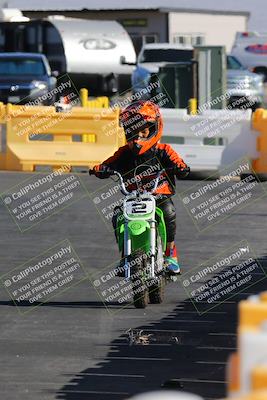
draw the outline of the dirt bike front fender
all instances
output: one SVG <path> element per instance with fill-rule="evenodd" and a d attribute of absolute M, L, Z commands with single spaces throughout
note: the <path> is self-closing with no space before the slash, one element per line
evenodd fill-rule
<path fill-rule="evenodd" d="M 128 223 L 128 227 L 129 235 L 132 236 L 138 236 L 142 234 L 148 229 L 150 229 L 150 224 L 146 221 L 131 221 Z"/>
<path fill-rule="evenodd" d="M 142 220 L 134 221 L 134 220 L 128 222 L 128 234 L 131 239 L 132 245 L 132 251 L 139 250 L 137 249 L 143 248 L 146 252 L 146 250 L 149 251 L 150 245 L 150 225 L 148 221 L 140 221 Z M 124 233 L 125 226 L 122 224 L 120 225 L 119 234 L 119 248 L 121 251 L 123 247 Z"/>

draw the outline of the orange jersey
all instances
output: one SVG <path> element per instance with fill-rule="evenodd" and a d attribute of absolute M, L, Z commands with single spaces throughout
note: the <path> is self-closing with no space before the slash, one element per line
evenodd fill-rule
<path fill-rule="evenodd" d="M 164 168 L 171 168 L 176 166 L 179 168 L 187 168 L 186 164 L 183 160 L 172 148 L 169 144 L 164 144 L 158 143 L 148 151 L 141 155 L 134 155 L 129 148 L 128 145 L 121 147 L 110 157 L 102 163 L 119 172 L 123 175 L 127 185 L 127 189 L 131 191 L 137 189 L 136 178 L 140 178 L 138 185 L 143 187 L 143 189 L 151 190 L 153 185 L 153 180 L 156 178 L 158 171 Z M 155 193 L 167 195 L 173 195 L 175 192 L 175 179 L 174 172 L 170 171 L 166 171 L 161 175 L 158 187 Z"/>

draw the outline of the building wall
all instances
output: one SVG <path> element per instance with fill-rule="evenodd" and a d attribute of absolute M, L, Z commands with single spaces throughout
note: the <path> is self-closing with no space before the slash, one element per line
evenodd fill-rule
<path fill-rule="evenodd" d="M 205 36 L 205 45 L 225 45 L 227 52 L 230 52 L 235 38 L 236 31 L 247 31 L 247 17 L 240 15 L 225 15 L 197 13 L 180 13 L 171 12 L 169 15 L 169 38 L 171 43 L 173 40 L 173 36 L 177 33 L 203 33 Z"/>
<path fill-rule="evenodd" d="M 44 18 L 49 15 L 58 14 L 68 17 L 88 19 L 105 20 L 116 20 L 120 23 L 120 20 L 128 20 L 143 19 L 147 20 L 147 26 L 125 26 L 125 28 L 130 35 L 133 34 L 143 35 L 150 34 L 158 34 L 158 42 L 164 42 L 168 41 L 167 13 L 160 13 L 156 11 L 138 11 L 134 12 L 124 11 L 101 11 L 97 12 L 84 10 L 85 11 L 73 11 L 51 12 L 23 12 L 24 15 L 30 18 Z"/>
<path fill-rule="evenodd" d="M 56 11 L 42 12 L 44 11 L 29 12 L 25 11 L 23 14 L 31 18 L 44 18 L 49 15 L 58 14 L 76 18 L 104 20 L 126 20 L 143 19 L 147 20 L 147 26 L 129 26 L 125 27 L 129 34 L 142 35 L 153 34 L 157 34 L 159 42 L 173 41 L 173 36 L 177 33 L 203 33 L 206 38 L 205 45 L 225 45 L 228 52 L 230 51 L 234 40 L 236 31 L 242 31 L 247 30 L 247 17 L 243 15 L 232 15 L 190 12 L 171 12 L 168 14 L 164 12 L 139 10 L 135 11 L 90 11 L 84 10 L 82 11 Z"/>

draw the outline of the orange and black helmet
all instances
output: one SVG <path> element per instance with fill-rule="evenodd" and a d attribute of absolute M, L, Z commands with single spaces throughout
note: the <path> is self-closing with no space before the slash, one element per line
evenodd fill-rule
<path fill-rule="evenodd" d="M 156 144 L 161 139 L 163 128 L 163 123 L 161 114 L 158 106 L 150 101 L 140 100 L 134 103 L 133 103 L 121 112 L 120 117 L 120 124 L 124 129 L 127 142 L 130 149 L 137 155 L 142 155 Z M 149 129 L 149 134 L 147 138 L 139 137 L 139 133 L 147 128 Z"/>

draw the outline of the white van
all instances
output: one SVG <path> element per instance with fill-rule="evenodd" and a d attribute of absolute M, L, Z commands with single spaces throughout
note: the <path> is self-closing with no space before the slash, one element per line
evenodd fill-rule
<path fill-rule="evenodd" d="M 262 33 L 256 32 L 237 32 L 234 44 L 232 48 L 231 55 L 235 56 L 241 63 L 245 67 L 249 69 L 254 72 L 264 75 L 266 81 L 267 79 L 267 32 Z"/>

